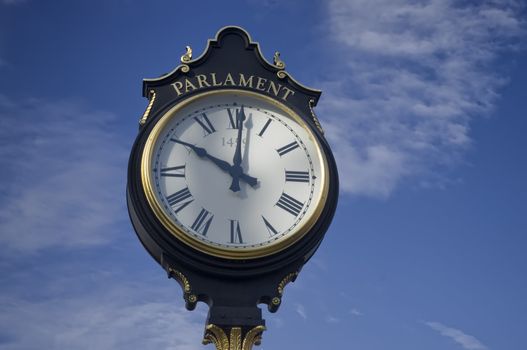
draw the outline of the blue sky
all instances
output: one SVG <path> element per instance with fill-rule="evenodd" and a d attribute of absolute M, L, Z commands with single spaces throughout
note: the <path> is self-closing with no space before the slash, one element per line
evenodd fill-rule
<path fill-rule="evenodd" d="M 455 1 L 446 0 L 304 1 L 256 0 L 221 2 L 130 1 L 74 1 L 0 0 L 0 242 L 0 350 L 61 349 L 199 349 L 207 308 L 201 304 L 194 313 L 184 310 L 180 287 L 166 276 L 139 244 L 128 219 L 125 203 L 126 162 L 146 101 L 141 96 L 142 79 L 155 77 L 174 69 L 188 44 L 199 54 L 221 26 L 235 24 L 247 29 L 269 60 L 277 49 L 290 72 L 298 81 L 324 91 L 316 111 L 337 156 L 343 188 L 336 217 L 319 251 L 302 272 L 296 283 L 288 285 L 281 308 L 275 315 L 264 312 L 268 327 L 260 349 L 312 349 L 345 348 L 367 350 L 463 350 L 519 350 L 527 347 L 527 219 L 527 137 L 527 96 L 526 10 L 525 3 L 513 0 Z"/>

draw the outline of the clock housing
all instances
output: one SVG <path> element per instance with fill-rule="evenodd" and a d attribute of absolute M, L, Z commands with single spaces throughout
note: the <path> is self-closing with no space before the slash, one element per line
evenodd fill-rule
<path fill-rule="evenodd" d="M 264 302 L 272 313 L 278 309 L 285 284 L 295 279 L 302 267 L 318 248 L 333 218 L 338 198 L 338 175 L 335 161 L 320 124 L 313 110 L 322 92 L 297 83 L 285 70 L 285 65 L 276 52 L 272 64 L 265 59 L 258 46 L 242 28 L 230 26 L 221 29 L 199 58 L 192 59 L 191 50 L 181 57 L 181 64 L 171 72 L 155 79 L 144 79 L 143 94 L 150 101 L 140 123 L 139 132 L 132 148 L 128 167 L 127 200 L 130 218 L 139 239 L 149 253 L 182 286 L 187 309 L 193 309 L 199 300 L 211 305 L 210 319 L 262 325 L 261 312 L 255 305 Z M 192 182 L 199 177 L 198 184 L 211 181 L 210 191 L 225 190 L 236 177 L 239 181 L 240 194 L 262 196 L 262 207 L 250 202 L 254 210 L 261 210 L 248 221 L 259 221 L 250 227 L 242 222 L 251 210 L 239 206 L 240 217 L 222 207 Z M 253 135 L 246 145 L 238 146 L 238 129 L 229 127 L 228 109 L 242 111 L 245 117 L 241 136 Z M 241 165 L 243 175 L 230 176 L 235 161 L 233 151 L 239 147 L 243 153 Z M 223 241 L 213 235 L 213 224 L 223 228 Z M 257 232 L 274 231 L 278 232 L 276 238 L 264 239 Z M 270 175 L 265 173 L 261 156 L 273 167 Z M 210 218 L 202 209 L 215 215 L 204 236 L 203 231 Z M 267 121 L 272 120 L 270 126 L 261 134 Z M 207 136 L 202 134 L 212 130 L 211 124 L 216 131 Z M 197 130 L 202 133 L 199 137 L 192 136 Z M 204 119 L 202 113 L 207 115 L 211 125 Z M 248 131 L 251 122 L 256 131 Z M 286 218 L 280 227 L 278 218 Z M 194 201 L 188 204 L 189 192 Z"/>

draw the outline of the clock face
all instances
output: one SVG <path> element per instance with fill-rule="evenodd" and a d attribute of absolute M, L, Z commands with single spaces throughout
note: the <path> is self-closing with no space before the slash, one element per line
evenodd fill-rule
<path fill-rule="evenodd" d="M 174 107 L 163 116 L 154 127 L 145 146 L 142 164 L 145 192 L 152 208 L 166 228 L 180 240 L 208 254 L 231 258 L 248 258 L 269 255 L 294 243 L 305 234 L 317 219 L 324 204 L 327 192 L 327 164 L 316 138 L 299 116 L 291 110 L 275 101 L 249 92 L 230 90 L 202 94 Z"/>

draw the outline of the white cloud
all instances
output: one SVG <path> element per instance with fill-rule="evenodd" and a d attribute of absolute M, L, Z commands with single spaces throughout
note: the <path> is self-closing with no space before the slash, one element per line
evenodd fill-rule
<path fill-rule="evenodd" d="M 108 350 L 170 349 L 187 350 L 202 349 L 201 341 L 204 327 L 205 314 L 201 312 L 189 312 L 169 297 L 152 296 L 152 289 L 138 288 L 140 286 L 119 286 L 115 283 L 95 293 L 81 293 L 77 295 L 61 296 L 40 301 L 23 299 L 16 297 L 0 297 L 0 349 L 5 350 L 62 349 L 89 350 L 93 349 Z M 73 279 L 69 282 L 75 283 Z"/>
<path fill-rule="evenodd" d="M 51 102 L 39 100 L 13 101 L 4 96 L 0 96 L 0 161 L 3 165 L 1 177 L 3 185 L 0 195 L 0 243 L 5 248 L 18 252 L 32 252 L 45 248 L 57 246 L 67 247 L 92 245 L 106 242 L 118 231 L 117 224 L 127 221 L 124 196 L 126 172 L 127 149 L 122 139 L 116 136 L 115 116 L 106 112 L 86 109 L 79 103 L 69 101 Z"/>
<path fill-rule="evenodd" d="M 484 350 L 488 348 L 484 345 L 477 339 L 473 336 L 469 335 L 458 329 L 448 327 L 440 323 L 436 322 L 425 322 L 429 327 L 438 332 L 443 336 L 450 338 L 460 345 L 465 349 L 470 350 Z"/>
<path fill-rule="evenodd" d="M 298 303 L 295 305 L 295 309 L 299 316 L 301 316 L 305 321 L 307 318 L 307 316 L 306 311 L 304 305 Z"/>
<path fill-rule="evenodd" d="M 343 190 L 354 194 L 387 197 L 403 179 L 427 174 L 455 163 L 471 142 L 469 134 L 471 118 L 486 114 L 491 111 L 499 94 L 498 90 L 506 81 L 492 66 L 499 54 L 514 46 L 514 41 L 524 35 L 519 2 L 484 1 L 465 5 L 452 1 L 438 0 L 419 1 L 397 0 L 331 0 L 328 6 L 330 35 L 335 41 L 333 56 L 339 57 L 340 63 L 332 78 L 322 83 L 324 92 L 320 110 L 326 119 L 325 127 L 339 163 Z"/>
<path fill-rule="evenodd" d="M 364 315 L 363 313 L 358 310 L 354 308 L 350 310 L 350 314 L 354 315 L 355 316 L 360 316 Z"/>
<path fill-rule="evenodd" d="M 340 323 L 340 319 L 331 315 L 328 315 L 325 319 L 326 322 L 328 323 L 337 324 L 335 323 Z"/>

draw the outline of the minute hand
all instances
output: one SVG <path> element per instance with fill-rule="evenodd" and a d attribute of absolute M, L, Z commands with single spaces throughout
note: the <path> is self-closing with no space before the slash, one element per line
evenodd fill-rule
<path fill-rule="evenodd" d="M 191 144 L 177 139 L 171 138 L 170 140 L 177 143 L 181 144 L 190 148 L 195 152 L 198 157 L 203 158 L 207 158 L 210 160 L 222 170 L 230 174 L 231 174 L 233 167 L 227 162 L 211 155 L 205 149 Z M 258 182 L 257 178 L 252 177 L 246 174 L 242 173 L 239 178 L 253 187 L 256 186 L 257 182 Z"/>
<path fill-rule="evenodd" d="M 243 124 L 246 118 L 244 110 L 244 106 L 242 104 L 241 110 L 236 112 L 236 122 L 238 129 L 238 137 L 237 137 L 235 153 L 233 159 L 233 171 L 231 172 L 232 180 L 230 188 L 234 193 L 240 191 L 239 180 L 242 173 L 243 175 L 243 169 L 241 166 L 242 159 L 241 154 L 241 148 L 242 138 Z"/>

